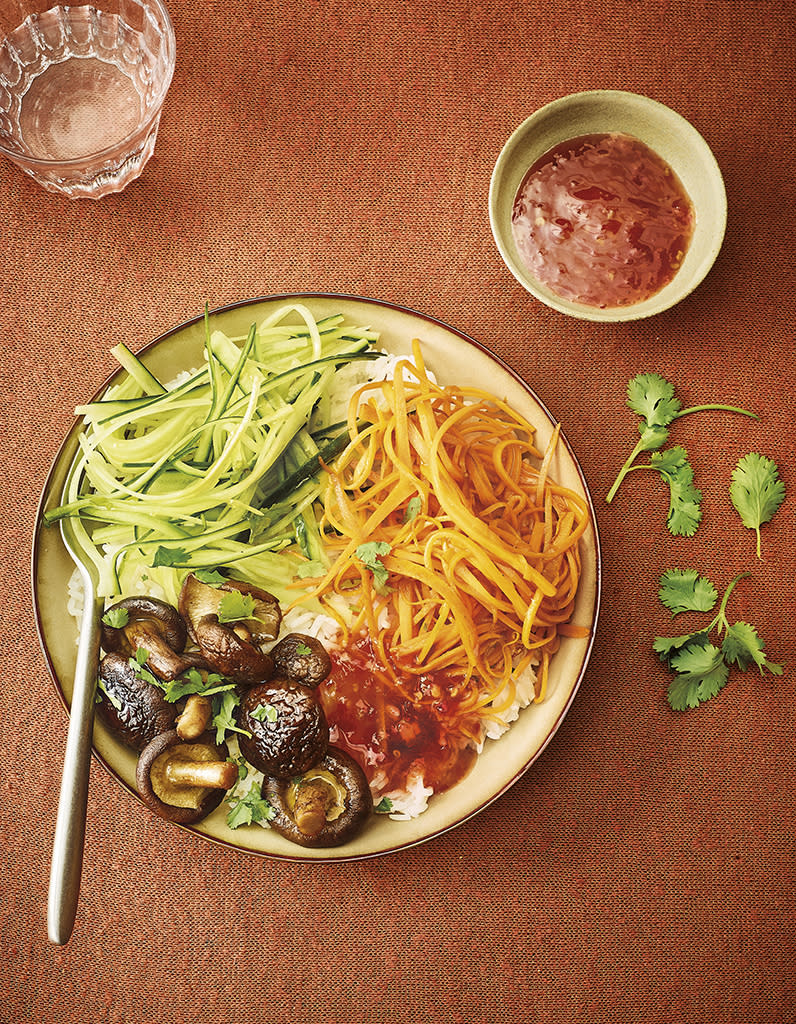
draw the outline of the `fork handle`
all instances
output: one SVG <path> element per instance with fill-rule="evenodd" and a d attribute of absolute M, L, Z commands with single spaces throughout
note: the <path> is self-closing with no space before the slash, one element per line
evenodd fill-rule
<path fill-rule="evenodd" d="M 69 941 L 74 925 L 79 896 L 84 846 L 94 710 L 101 628 L 100 624 L 101 606 L 97 601 L 88 599 L 85 606 L 81 626 L 64 760 L 63 774 L 55 828 L 48 900 L 48 937 L 54 944 L 62 945 Z"/>

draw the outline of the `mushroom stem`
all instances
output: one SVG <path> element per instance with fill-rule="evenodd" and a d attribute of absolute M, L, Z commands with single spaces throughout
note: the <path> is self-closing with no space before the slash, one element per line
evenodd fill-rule
<path fill-rule="evenodd" d="M 212 714 L 212 701 L 208 698 L 197 693 L 189 696 L 183 711 L 175 720 L 176 729 L 180 739 L 187 740 L 198 739 L 206 730 Z"/>
<path fill-rule="evenodd" d="M 335 804 L 335 794 L 330 785 L 321 779 L 316 778 L 300 783 L 297 790 L 294 814 L 296 825 L 303 834 L 312 837 L 317 836 L 326 824 L 328 811 Z"/>
<path fill-rule="evenodd" d="M 238 777 L 238 770 L 234 763 L 227 761 L 217 761 L 197 762 L 174 760 L 168 763 L 165 770 L 166 777 L 170 783 L 180 786 L 196 786 L 219 789 L 229 789 L 234 784 Z"/>

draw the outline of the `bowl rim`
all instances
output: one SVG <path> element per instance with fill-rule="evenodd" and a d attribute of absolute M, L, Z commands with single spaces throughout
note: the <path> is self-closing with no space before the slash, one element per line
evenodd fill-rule
<path fill-rule="evenodd" d="M 696 289 L 711 269 L 723 243 L 727 224 L 727 195 L 722 173 L 714 154 L 703 136 L 684 116 L 659 101 L 645 95 L 624 90 L 596 89 L 563 95 L 535 110 L 514 129 L 502 147 L 491 174 L 488 193 L 488 210 L 490 226 L 496 246 L 508 269 L 525 290 L 552 309 L 578 319 L 600 322 L 621 322 L 641 319 L 661 313 L 675 305 Z M 656 122 L 676 128 L 679 138 L 688 142 L 688 149 L 697 155 L 711 182 L 715 204 L 709 225 L 701 224 L 697 213 L 697 228 L 703 228 L 704 250 L 696 256 L 690 277 L 686 280 L 677 275 L 662 289 L 647 299 L 629 306 L 598 308 L 564 299 L 538 281 L 526 268 L 517 250 L 511 233 L 501 216 L 501 205 L 506 203 L 505 181 L 511 161 L 531 130 L 571 108 L 597 109 L 608 102 L 637 115 L 645 114 Z M 561 141 L 582 134 L 574 130 L 561 135 Z M 624 131 L 620 122 L 613 130 Z M 538 155 L 548 151 L 549 146 L 545 146 Z"/>

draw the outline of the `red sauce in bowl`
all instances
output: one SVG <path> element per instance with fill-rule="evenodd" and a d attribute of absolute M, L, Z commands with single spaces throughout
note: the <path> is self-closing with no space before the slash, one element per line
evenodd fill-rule
<path fill-rule="evenodd" d="M 421 774 L 425 785 L 438 793 L 447 790 L 467 775 L 475 763 L 477 755 L 471 736 L 479 731 L 477 718 L 461 709 L 449 694 L 449 681 L 444 674 L 432 672 L 413 678 L 412 686 L 427 696 L 421 701 L 406 699 L 385 681 L 382 673 L 375 669 L 369 640 L 365 638 L 332 655 L 333 667 L 330 677 L 319 687 L 319 695 L 330 724 L 332 743 L 350 753 L 359 763 L 378 794 L 405 789 L 415 772 Z"/>
<path fill-rule="evenodd" d="M 690 198 L 671 167 L 640 140 L 621 133 L 582 136 L 562 143 L 541 157 L 528 171 L 515 198 L 512 217 L 513 235 L 522 258 L 533 275 L 561 298 L 596 308 L 623 307 L 635 304 L 653 296 L 672 280 L 682 263 L 693 233 L 694 213 Z"/>

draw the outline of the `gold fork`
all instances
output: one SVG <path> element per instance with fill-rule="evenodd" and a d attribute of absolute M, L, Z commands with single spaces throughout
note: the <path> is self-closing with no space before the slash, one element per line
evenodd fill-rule
<path fill-rule="evenodd" d="M 62 518 L 59 524 L 64 545 L 80 573 L 84 596 L 61 786 L 54 837 L 48 900 L 48 936 L 52 942 L 61 945 L 69 941 L 74 926 L 79 896 L 84 848 L 94 713 L 101 630 L 102 601 L 97 594 L 98 574 L 95 566 L 83 547 L 80 536 L 70 518 Z M 77 474 L 82 472 L 79 456 L 71 467 L 64 487 L 62 501 L 66 504 Z"/>

